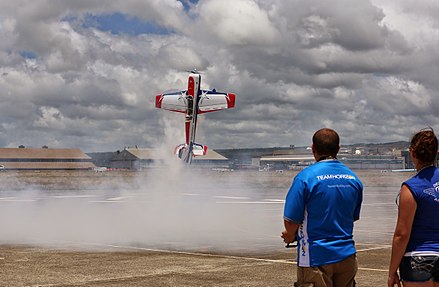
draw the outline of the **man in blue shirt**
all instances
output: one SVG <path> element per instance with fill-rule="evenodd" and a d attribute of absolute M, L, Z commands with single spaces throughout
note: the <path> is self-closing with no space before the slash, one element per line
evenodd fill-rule
<path fill-rule="evenodd" d="M 334 287 L 346 287 L 355 286 L 355 277 L 357 270 L 356 251 L 353 238 L 353 222 L 359 219 L 363 189 L 362 183 L 350 169 L 337 160 L 337 154 L 340 147 L 338 134 L 332 129 L 325 128 L 317 131 L 313 137 L 312 150 L 316 163 L 297 174 L 287 195 L 284 210 L 284 221 L 285 229 L 282 233 L 282 237 L 287 244 L 298 240 L 298 256 L 297 261 L 298 265 L 296 286 Z"/>

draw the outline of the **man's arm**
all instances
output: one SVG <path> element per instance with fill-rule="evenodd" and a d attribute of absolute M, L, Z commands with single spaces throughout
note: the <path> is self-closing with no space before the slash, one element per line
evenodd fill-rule
<path fill-rule="evenodd" d="M 305 199 L 306 187 L 303 181 L 299 175 L 294 178 L 292 185 L 289 190 L 286 197 L 284 209 L 284 217 L 283 215 L 285 229 L 282 233 L 281 238 L 283 238 L 284 242 L 288 244 L 296 241 L 296 236 L 300 223 L 296 222 L 302 222 L 303 220 L 305 205 Z"/>
<path fill-rule="evenodd" d="M 281 238 L 283 238 L 284 242 L 288 244 L 293 242 L 296 241 L 296 237 L 297 231 L 300 225 L 294 222 L 284 219 L 284 223 L 285 229 L 282 233 Z"/>
<path fill-rule="evenodd" d="M 363 187 L 361 183 L 356 206 L 354 212 L 354 221 L 356 221 L 360 219 L 361 203 L 362 205 L 363 197 Z"/>

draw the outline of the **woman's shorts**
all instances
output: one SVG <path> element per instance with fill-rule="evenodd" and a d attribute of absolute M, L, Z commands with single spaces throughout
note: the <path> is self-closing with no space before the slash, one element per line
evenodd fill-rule
<path fill-rule="evenodd" d="M 400 272 L 400 276 L 403 281 L 412 282 L 423 282 L 428 281 L 431 279 L 436 282 L 439 282 L 439 256 L 433 255 L 420 256 L 414 255 L 412 256 L 404 256 L 399 267 Z"/>

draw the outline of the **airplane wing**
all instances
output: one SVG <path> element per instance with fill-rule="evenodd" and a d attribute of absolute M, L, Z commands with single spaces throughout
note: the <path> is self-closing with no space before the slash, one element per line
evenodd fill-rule
<path fill-rule="evenodd" d="M 202 90 L 198 107 L 198 114 L 216 111 L 226 109 L 233 108 L 235 105 L 235 94 L 229 93 L 222 93 L 214 91 Z"/>
<path fill-rule="evenodd" d="M 164 109 L 167 110 L 177 112 L 185 113 L 187 111 L 187 107 L 186 92 L 188 91 L 182 91 L 178 92 L 170 93 L 158 95 L 156 97 L 156 105 L 155 103 L 156 108 Z"/>

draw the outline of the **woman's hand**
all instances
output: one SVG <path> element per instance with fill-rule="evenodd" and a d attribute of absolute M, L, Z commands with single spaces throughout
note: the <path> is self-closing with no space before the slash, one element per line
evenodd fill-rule
<path fill-rule="evenodd" d="M 401 283 L 399 277 L 396 272 L 395 273 L 390 275 L 389 273 L 389 275 L 387 285 L 388 283 L 388 287 L 394 287 L 396 285 L 399 287 L 401 287 Z"/>

